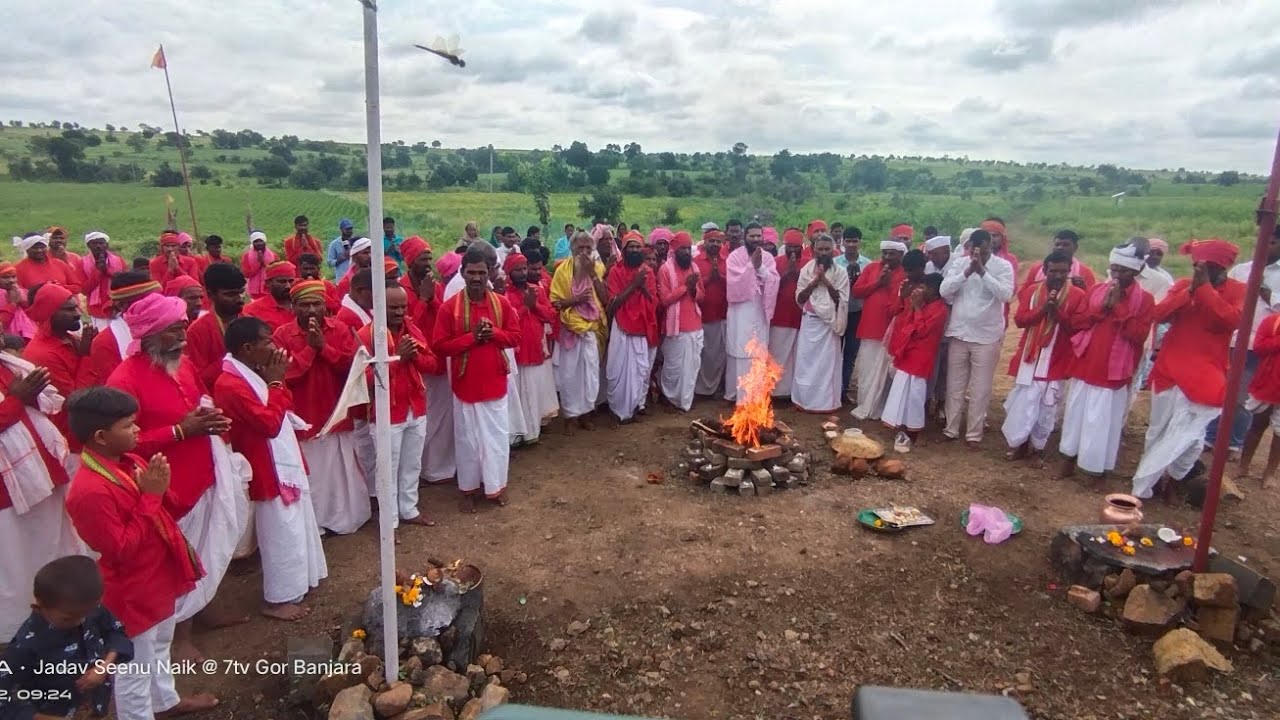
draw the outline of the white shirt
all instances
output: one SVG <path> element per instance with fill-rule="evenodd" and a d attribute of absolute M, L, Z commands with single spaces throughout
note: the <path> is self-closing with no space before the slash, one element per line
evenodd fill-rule
<path fill-rule="evenodd" d="M 512 254 L 522 254 L 518 245 L 508 248 L 504 245 L 501 244 L 495 249 L 497 258 L 497 266 L 500 270 L 502 268 L 508 256 Z"/>
<path fill-rule="evenodd" d="M 1251 350 L 1253 346 L 1254 336 L 1264 319 L 1273 314 L 1280 311 L 1280 259 L 1266 266 L 1263 270 L 1262 287 L 1271 291 L 1271 304 L 1267 303 L 1260 294 L 1258 298 L 1249 343 Z M 1247 284 L 1252 267 L 1252 260 L 1235 265 L 1228 273 L 1228 277 Z M 1232 346 L 1236 341 L 1233 336 Z"/>
<path fill-rule="evenodd" d="M 1161 267 L 1153 268 L 1149 266 L 1144 266 L 1141 273 L 1136 279 L 1140 287 L 1152 295 L 1155 302 L 1159 303 L 1166 297 L 1174 281 L 1173 277 Z"/>
<path fill-rule="evenodd" d="M 1014 294 L 1014 275 L 1011 263 L 993 254 L 986 263 L 984 274 L 973 273 L 966 278 L 964 273 L 970 266 L 970 262 L 948 262 L 946 276 L 941 285 L 940 294 L 952 307 L 946 335 L 962 341 L 986 345 L 1001 342 L 1006 328 L 1005 306 Z"/>

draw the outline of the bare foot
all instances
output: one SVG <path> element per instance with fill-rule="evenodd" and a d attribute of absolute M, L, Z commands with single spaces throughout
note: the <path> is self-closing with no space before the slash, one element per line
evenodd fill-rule
<path fill-rule="evenodd" d="M 1071 477 L 1075 474 L 1075 463 L 1074 458 L 1064 458 L 1059 465 L 1058 474 L 1058 479 L 1067 479 Z"/>
<path fill-rule="evenodd" d="M 981 450 L 981 443 L 978 441 L 974 441 L 970 440 L 965 442 L 969 450 L 973 451 L 977 451 Z"/>
<path fill-rule="evenodd" d="M 184 641 L 174 640 L 171 646 L 170 654 L 172 659 L 176 661 L 192 661 L 198 663 L 203 663 L 204 657 L 197 647 L 190 640 Z"/>
<path fill-rule="evenodd" d="M 203 629 L 212 630 L 225 628 L 248 623 L 251 618 L 247 615 L 238 615 L 209 607 L 196 615 L 196 621 Z"/>
<path fill-rule="evenodd" d="M 508 493 L 504 491 L 496 497 L 491 499 L 491 501 L 500 507 L 505 507 L 509 504 L 509 500 Z"/>
<path fill-rule="evenodd" d="M 296 622 L 310 615 L 311 609 L 300 604 L 288 603 L 282 604 L 268 604 L 263 607 L 261 614 L 266 617 L 289 622 Z"/>
<path fill-rule="evenodd" d="M 459 511 L 465 514 L 476 514 L 477 512 L 476 504 L 474 496 L 470 495 L 464 495 L 459 502 Z"/>
<path fill-rule="evenodd" d="M 562 431 L 565 436 L 574 436 L 576 433 L 576 428 L 580 423 L 580 421 L 574 419 L 564 418 L 562 426 Z"/>
<path fill-rule="evenodd" d="M 1008 461 L 1015 461 L 1023 459 L 1029 454 L 1029 445 L 1026 443 L 1025 443 L 1005 453 L 1005 459 Z"/>
<path fill-rule="evenodd" d="M 594 431 L 596 427 L 593 421 L 586 416 L 582 416 L 579 420 L 579 425 L 583 430 L 590 431 Z"/>
<path fill-rule="evenodd" d="M 214 695 L 207 693 L 202 693 L 181 698 L 178 704 L 168 710 L 155 714 L 160 717 L 172 717 L 209 711 L 218 706 L 219 701 Z"/>
<path fill-rule="evenodd" d="M 421 513 L 413 518 L 407 519 L 403 519 L 400 521 L 404 524 L 431 527 L 435 526 L 436 522 L 425 513 Z"/>

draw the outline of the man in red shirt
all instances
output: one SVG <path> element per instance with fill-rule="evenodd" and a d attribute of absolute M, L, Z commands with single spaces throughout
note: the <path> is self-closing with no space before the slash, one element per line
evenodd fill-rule
<path fill-rule="evenodd" d="M 796 368 L 796 354 L 797 338 L 802 318 L 801 306 L 797 303 L 797 283 L 802 267 L 801 256 L 805 247 L 805 239 L 798 227 L 785 230 L 782 237 L 784 252 L 775 259 L 777 271 L 780 277 L 776 305 L 770 324 L 768 343 L 770 355 L 782 366 L 783 373 L 771 392 L 774 398 L 790 398 L 793 379 Z"/>
<path fill-rule="evenodd" d="M 325 313 L 325 286 L 319 280 L 302 280 L 290 289 L 296 321 L 278 327 L 273 334 L 273 343 L 289 353 L 289 365 L 283 380 L 294 397 L 293 409 L 311 428 L 297 431 L 309 470 L 310 496 L 319 526 L 333 533 L 349 534 L 360 528 L 371 516 L 368 487 L 357 460 L 357 445 L 351 419 L 344 420 L 323 436 L 316 435 L 334 412 L 358 346 L 355 333 Z"/>
<path fill-rule="evenodd" d="M 45 231 L 49 242 L 49 252 L 50 256 L 67 264 L 74 271 L 79 273 L 81 256 L 67 250 L 68 236 L 67 230 L 60 226 L 52 226 Z"/>
<path fill-rule="evenodd" d="M 70 427 L 85 449 L 66 501 L 67 513 L 78 532 L 96 554 L 103 582 L 103 604 L 120 620 L 135 649 L 133 660 L 114 676 L 115 715 L 121 718 L 151 718 L 157 713 L 186 714 L 212 709 L 219 701 L 209 693 L 179 697 L 169 666 L 180 598 L 192 592 L 205 573 L 199 558 L 166 506 L 172 483 L 170 465 L 162 453 L 153 453 L 148 461 L 132 453 L 139 445 L 137 418 L 140 404 L 129 394 L 113 388 L 93 387 L 77 393 L 69 401 Z"/>
<path fill-rule="evenodd" d="M 1087 290 L 1098 282 L 1092 270 L 1075 256 L 1078 250 L 1079 240 L 1078 234 L 1067 228 L 1059 231 L 1054 235 L 1052 251 L 1062 253 L 1071 258 L 1070 274 L 1069 279 L 1072 285 L 1082 290 Z M 1036 262 L 1029 268 L 1025 278 L 1021 281 L 1020 285 L 1024 285 L 1045 280 L 1046 272 L 1041 262 Z"/>
<path fill-rule="evenodd" d="M 314 280 L 322 282 L 325 292 L 325 304 L 329 315 L 336 315 L 341 307 L 342 296 L 338 292 L 336 285 L 321 275 L 321 259 L 315 255 L 304 253 L 299 258 L 297 267 L 299 280 Z"/>
<path fill-rule="evenodd" d="M 663 362 L 660 383 L 664 398 L 677 410 L 684 413 L 691 409 L 703 351 L 704 335 L 700 304 L 705 291 L 701 276 L 695 267 L 692 255 L 692 240 L 689 232 L 679 231 L 672 236 L 669 243 L 669 256 L 658 271 L 658 291 L 660 304 L 665 308 L 662 331 L 663 337 L 662 350 Z"/>
<path fill-rule="evenodd" d="M 337 320 L 356 332 L 372 322 L 372 287 L 373 277 L 370 268 L 363 268 L 356 271 L 354 276 L 349 280 L 349 293 L 342 298 L 341 306 L 336 316 Z"/>
<path fill-rule="evenodd" d="M 545 325 L 555 321 L 556 314 L 544 289 L 537 283 L 529 281 L 529 259 L 525 254 L 513 252 L 507 255 L 503 268 L 508 280 L 505 297 L 519 319 L 520 341 L 513 351 L 519 368 L 517 378 L 520 402 L 526 432 L 518 440 L 524 443 L 536 443 L 539 439 L 543 422 L 558 411 L 558 404 L 546 405 L 548 394 L 544 391 L 548 387 L 554 388 L 554 376 L 546 341 Z"/>
<path fill-rule="evenodd" d="M 323 254 L 324 250 L 319 239 L 309 234 L 309 219 L 304 215 L 300 215 L 294 218 L 295 233 L 283 239 L 282 243 L 286 260 L 296 266 L 298 265 L 300 256 L 305 253 L 314 255 L 318 257 Z"/>
<path fill-rule="evenodd" d="M 47 368 L 51 383 L 64 398 L 76 390 L 89 384 L 93 368 L 88 356 L 97 330 L 91 327 L 81 327 L 80 315 L 75 295 L 65 287 L 50 282 L 32 288 L 27 314 L 36 325 L 37 331 L 24 350 L 23 357 L 28 363 Z M 66 434 L 65 412 L 57 412 L 51 416 L 55 424 Z M 79 337 L 72 334 L 79 329 Z"/>
<path fill-rule="evenodd" d="M 1219 239 L 1189 241 L 1179 251 L 1192 257 L 1194 277 L 1177 281 L 1155 311 L 1155 322 L 1171 321 L 1151 374 L 1152 397 L 1149 429 L 1146 434 L 1143 454 L 1133 479 L 1132 493 L 1139 498 L 1150 498 L 1159 481 L 1165 476 L 1176 482 L 1187 478 L 1202 451 L 1206 427 L 1220 412 L 1224 399 L 1231 338 L 1240 323 L 1246 291 L 1245 284 L 1226 275 L 1238 255 L 1237 246 Z"/>
<path fill-rule="evenodd" d="M 440 361 L 438 370 L 424 374 L 427 397 L 425 440 L 420 475 L 422 480 L 429 483 L 453 482 L 456 474 L 453 427 L 453 396 L 444 362 Z M 433 335 L 437 313 L 443 301 L 444 284 L 435 278 L 431 270 L 432 253 L 428 244 L 419 236 L 407 238 L 401 245 L 401 252 L 406 264 L 406 273 L 398 280 L 410 298 L 407 322 L 413 323 L 425 339 L 430 339 Z"/>
<path fill-rule="evenodd" d="M 426 339 L 412 322 L 407 322 L 408 294 L 395 280 L 380 278 L 386 285 L 387 331 L 388 354 L 400 358 L 389 367 L 390 414 L 389 419 L 391 435 L 390 473 L 397 488 L 398 522 L 428 526 L 436 523 L 418 509 L 418 492 L 425 434 L 426 390 L 422 375 L 438 370 L 439 364 Z M 359 330 L 358 339 L 373 355 L 373 327 L 370 323 Z M 370 403 L 367 429 L 371 438 L 375 428 L 375 409 Z M 501 439 L 506 442 L 505 430 Z M 369 371 L 370 383 L 374 380 Z M 376 479 L 376 467 L 372 475 Z"/>
<path fill-rule="evenodd" d="M 16 263 L 18 286 L 29 289 L 45 283 L 55 283 L 65 286 L 73 292 L 79 292 L 78 278 L 74 269 L 62 261 L 51 256 L 49 252 L 49 241 L 44 235 L 37 233 L 27 234 L 18 244 L 25 257 Z"/>
<path fill-rule="evenodd" d="M 1005 260 L 1012 266 L 1015 282 L 1015 293 L 1017 288 L 1017 282 L 1019 278 L 1019 260 L 1009 249 L 1010 241 L 1004 221 L 1000 218 L 992 216 L 981 224 L 980 228 L 987 231 L 991 235 L 992 245 L 992 254 Z"/>
<path fill-rule="evenodd" d="M 886 398 L 891 362 L 884 342 L 902 285 L 906 278 L 905 270 L 901 267 L 902 259 L 908 248 L 904 243 L 893 239 L 880 242 L 881 260 L 870 262 L 859 274 L 850 294 L 864 303 L 856 334 L 860 342 L 856 365 L 858 406 L 853 410 L 854 417 L 860 420 L 880 418 Z"/>
<path fill-rule="evenodd" d="M 560 329 L 553 358 L 557 388 L 559 392 L 566 434 L 573 434 L 575 423 L 588 431 L 594 428 L 588 417 L 595 409 L 601 388 L 602 362 L 601 354 L 607 329 L 604 307 L 609 295 L 603 280 L 605 265 L 592 258 L 596 243 L 590 234 L 580 230 L 571 240 L 571 257 L 557 266 L 553 277 L 551 295 L 552 306 L 559 311 Z"/>
<path fill-rule="evenodd" d="M 213 405 L 191 361 L 182 354 L 187 332 L 186 305 L 182 300 L 152 293 L 137 299 L 123 315 L 132 335 L 125 359 L 106 380 L 108 385 L 128 393 L 138 399 L 138 453 L 146 457 L 162 452 L 172 466 L 180 468 L 164 498 L 164 506 L 193 544 L 206 573 L 193 590 L 179 600 L 173 653 L 182 660 L 202 657 L 192 641 L 190 620 L 210 604 L 225 573 L 247 521 L 242 471 L 219 435 L 230 429 L 230 421 Z M 223 617 L 213 621 L 214 626 L 248 621 Z"/>
<path fill-rule="evenodd" d="M 290 289 L 297 279 L 296 267 L 289 261 L 278 261 L 268 266 L 265 273 L 268 294 L 254 300 L 244 307 L 243 314 L 248 316 L 257 317 L 267 322 L 273 328 L 284 326 L 294 321 L 295 317 L 290 296 Z"/>
<path fill-rule="evenodd" d="M 943 277 L 940 273 L 932 273 L 925 276 L 922 283 L 912 288 L 902 313 L 895 318 L 888 346 L 894 373 L 882 417 L 884 424 L 897 431 L 894 442 L 894 452 L 907 453 L 912 448 L 925 424 L 927 400 L 927 380 L 934 367 L 948 319 L 947 307 L 940 294 Z"/>
<path fill-rule="evenodd" d="M 608 403 L 613 415 L 622 423 L 630 422 L 645 403 L 653 354 L 657 347 L 656 286 L 654 275 L 643 261 L 643 236 L 629 231 L 623 238 L 622 262 L 615 264 L 609 271 L 606 285 L 610 296 L 608 314 L 613 320 L 609 335 L 606 369 Z"/>
<path fill-rule="evenodd" d="M 204 285 L 211 299 L 212 311 L 192 322 L 186 332 L 185 352 L 206 387 L 211 387 L 222 370 L 222 359 L 225 354 L 225 328 L 230 322 L 240 316 L 244 307 L 245 278 L 239 269 L 231 265 L 218 263 L 210 266 L 204 277 Z"/>
<path fill-rule="evenodd" d="M 109 293 L 114 315 L 104 331 L 93 338 L 89 356 L 90 372 L 87 385 L 102 385 L 123 359 L 125 349 L 133 339 L 122 316 L 131 304 L 144 295 L 161 291 L 159 284 L 151 280 L 148 271 L 129 270 L 112 276 Z"/>
<path fill-rule="evenodd" d="M 1114 469 L 1130 397 L 1129 383 L 1136 372 L 1144 342 L 1151 329 L 1154 300 L 1135 280 L 1145 264 L 1145 247 L 1131 242 L 1113 249 L 1109 257 L 1111 282 L 1094 285 L 1086 294 L 1081 310 L 1072 321 L 1073 357 L 1069 373 L 1072 379 L 1066 400 L 1059 450 L 1063 457 L 1060 475 L 1068 478 L 1076 468 L 1089 475 L 1100 475 Z"/>
<path fill-rule="evenodd" d="M 1237 478 L 1247 477 L 1255 453 L 1268 427 L 1272 429 L 1272 439 L 1263 477 L 1263 489 L 1273 489 L 1280 480 L 1278 473 L 1280 466 L 1280 313 L 1272 313 L 1264 319 L 1255 332 L 1253 352 L 1259 356 L 1259 365 L 1248 387 L 1248 398 L 1244 407 L 1252 416 L 1251 426 L 1246 436 L 1237 472 Z"/>
<path fill-rule="evenodd" d="M 510 371 L 506 349 L 518 347 L 521 339 L 519 315 L 506 299 L 488 288 L 490 271 L 486 254 L 473 245 L 464 255 L 462 269 L 466 282 L 465 291 L 457 293 L 445 301 L 437 317 L 433 343 L 439 354 L 448 358 L 453 390 L 456 399 L 454 419 L 458 457 L 468 459 L 458 465 L 458 485 L 463 494 L 462 508 L 464 512 L 475 512 L 475 494 L 483 491 L 486 497 L 500 505 L 507 505 L 506 489 L 508 478 L 509 446 L 508 431 L 510 419 L 507 401 L 507 376 Z M 579 236 L 575 236 L 575 249 L 580 247 Z"/>
<path fill-rule="evenodd" d="M 234 259 L 222 254 L 222 249 L 224 241 L 219 235 L 210 235 L 205 238 L 204 242 L 206 253 L 196 257 L 199 274 L 198 279 L 203 277 L 204 271 L 214 264 L 222 264 L 235 265 Z"/>
<path fill-rule="evenodd" d="M 703 343 L 695 390 L 697 396 L 718 396 L 725 378 L 727 359 L 726 321 L 728 311 L 726 254 L 723 248 L 724 234 L 717 230 L 704 233 L 699 253 L 694 254 L 693 262 L 703 284 L 703 293 L 699 300 L 703 332 Z"/>
<path fill-rule="evenodd" d="M 199 279 L 199 269 L 194 257 L 181 255 L 179 251 L 180 241 L 179 234 L 175 231 L 165 231 L 160 237 L 160 254 L 150 261 L 149 268 L 153 280 L 163 286 L 176 277 L 186 275 Z"/>
<path fill-rule="evenodd" d="M 177 297 L 183 300 L 187 306 L 187 317 L 189 322 L 194 322 L 204 313 L 203 306 L 207 301 L 207 297 L 203 287 L 194 279 L 187 276 L 179 276 L 165 285 L 164 294 L 170 297 Z"/>
<path fill-rule="evenodd" d="M 1073 325 L 1085 302 L 1085 292 L 1069 282 L 1072 258 L 1066 253 L 1055 250 L 1037 265 L 1044 268 L 1044 279 L 1026 283 L 1019 292 L 1014 322 L 1022 330 L 1017 349 L 1010 361 L 1009 374 L 1015 380 L 1005 402 L 1006 417 L 1001 429 L 1009 447 L 1006 459 L 1015 460 L 1029 456 L 1040 457 L 1055 426 L 1059 399 L 1074 355 L 1071 343 Z"/>
<path fill-rule="evenodd" d="M 258 317 L 244 316 L 229 324 L 226 335 L 228 354 L 214 388 L 214 400 L 232 422 L 229 435 L 231 446 L 245 457 L 251 468 L 249 495 L 254 507 L 255 530 L 263 569 L 263 616 L 295 623 L 308 615 L 311 609 L 301 603 L 328 573 L 307 477 L 308 470 L 295 432 L 310 426 L 292 411 L 293 397 L 283 380 L 289 363 L 287 354 L 273 344 L 270 326 Z"/>
<path fill-rule="evenodd" d="M 124 261 L 119 255 L 109 252 L 109 236 L 100 231 L 91 231 L 85 235 L 85 241 L 90 253 L 76 259 L 81 292 L 86 296 L 86 305 L 94 327 L 99 330 L 105 329 L 114 314 L 114 307 L 109 295 L 111 279 L 117 274 L 125 272 L 127 268 Z"/>

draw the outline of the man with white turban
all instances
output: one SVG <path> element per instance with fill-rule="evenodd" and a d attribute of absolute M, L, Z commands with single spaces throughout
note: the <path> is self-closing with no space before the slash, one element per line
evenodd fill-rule
<path fill-rule="evenodd" d="M 927 380 L 927 409 L 926 414 L 936 411 L 945 424 L 945 414 L 941 411 L 945 405 L 947 360 L 949 351 L 948 338 L 944 335 L 935 358 L 934 370 Z M 925 275 L 937 273 L 945 276 L 953 254 L 951 245 L 952 237 L 943 235 L 936 235 L 927 239 L 922 248 L 928 259 L 925 269 Z M 965 231 L 971 235 L 973 231 Z"/>

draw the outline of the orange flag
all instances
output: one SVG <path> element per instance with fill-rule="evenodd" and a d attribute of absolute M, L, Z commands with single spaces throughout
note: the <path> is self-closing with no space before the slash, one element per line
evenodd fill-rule
<path fill-rule="evenodd" d="M 153 56 L 151 63 L 151 68 L 156 68 L 163 69 L 167 68 L 167 64 L 162 44 Z"/>

